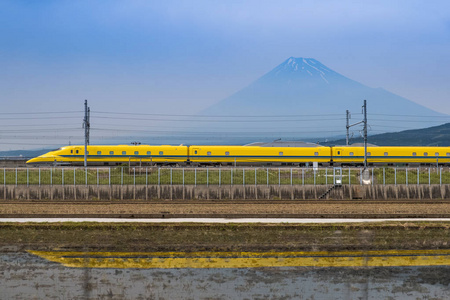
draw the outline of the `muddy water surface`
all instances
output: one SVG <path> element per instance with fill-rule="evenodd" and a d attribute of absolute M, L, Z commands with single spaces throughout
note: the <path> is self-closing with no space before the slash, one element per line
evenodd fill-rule
<path fill-rule="evenodd" d="M 237 269 L 230 268 L 214 269 L 154 269 L 70 268 L 28 253 L 18 252 L 0 253 L 0 299 L 182 299 L 447 299 L 450 294 L 450 266 L 420 267 L 347 267 L 343 268 L 333 267 L 322 268 L 314 267 L 276 267 Z"/>

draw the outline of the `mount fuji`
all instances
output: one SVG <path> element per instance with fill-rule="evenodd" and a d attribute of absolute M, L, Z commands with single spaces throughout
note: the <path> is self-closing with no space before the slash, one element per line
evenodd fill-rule
<path fill-rule="evenodd" d="M 345 123 L 346 109 L 356 114 L 360 114 L 363 101 L 367 99 L 369 132 L 376 133 L 431 126 L 445 123 L 444 115 L 381 88 L 371 88 L 344 76 L 334 71 L 313 58 L 297 58 L 291 57 L 246 87 L 227 98 L 213 105 L 200 113 L 205 116 L 243 116 L 243 119 L 254 116 L 297 116 L 296 121 L 277 124 L 278 128 L 283 125 L 286 132 L 295 127 L 301 137 L 327 137 L 345 134 Z M 269 131 L 273 123 L 267 124 L 263 122 L 260 127 Z M 350 123 L 362 120 L 362 116 L 353 116 Z M 228 128 L 237 128 L 237 125 L 229 124 Z"/>

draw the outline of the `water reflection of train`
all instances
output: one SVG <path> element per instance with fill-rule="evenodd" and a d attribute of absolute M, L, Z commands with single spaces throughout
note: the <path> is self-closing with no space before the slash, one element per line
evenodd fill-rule
<path fill-rule="evenodd" d="M 87 165 L 118 165 L 122 164 L 161 165 L 261 165 L 298 166 L 311 165 L 315 163 L 323 166 L 362 165 L 364 161 L 364 149 L 361 145 L 345 146 L 323 146 L 316 144 L 292 142 L 275 142 L 271 143 L 256 143 L 243 146 L 225 146 L 193 145 L 189 146 L 151 145 L 115 145 L 87 146 Z M 367 159 L 368 165 L 386 165 L 405 164 L 409 165 L 438 164 L 450 164 L 450 147 L 387 147 L 370 145 L 367 149 Z M 27 164 L 84 165 L 84 146 L 65 146 L 27 161 Z"/>

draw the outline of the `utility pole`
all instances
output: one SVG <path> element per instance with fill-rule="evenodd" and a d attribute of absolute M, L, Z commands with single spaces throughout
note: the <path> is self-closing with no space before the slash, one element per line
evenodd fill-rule
<path fill-rule="evenodd" d="M 349 110 L 346 110 L 346 144 L 348 147 L 349 143 L 349 130 L 350 126 L 349 124 L 350 114 Z"/>
<path fill-rule="evenodd" d="M 365 99 L 362 108 L 364 117 L 362 121 L 349 125 L 349 119 L 350 114 L 348 110 L 346 112 L 346 126 L 347 132 L 346 137 L 346 141 L 347 147 L 349 144 L 349 128 L 362 123 L 364 124 L 363 130 L 364 146 L 364 171 L 367 167 L 367 117 L 367 102 Z"/>
<path fill-rule="evenodd" d="M 363 108 L 364 116 L 364 121 L 363 119 L 364 125 L 364 169 L 368 168 L 367 167 L 367 104 L 365 99 L 364 102 Z"/>
<path fill-rule="evenodd" d="M 89 138 L 90 120 L 90 109 L 87 105 L 87 101 L 86 99 L 84 104 L 85 110 L 85 115 L 84 117 L 83 126 L 85 130 L 85 142 L 84 161 L 84 166 L 87 167 L 87 147 L 89 143 Z"/>

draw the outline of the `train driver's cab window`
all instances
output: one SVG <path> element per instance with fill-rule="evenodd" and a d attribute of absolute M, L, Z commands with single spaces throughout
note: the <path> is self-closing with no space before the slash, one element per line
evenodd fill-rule
<path fill-rule="evenodd" d="M 279 156 L 283 156 L 283 152 L 279 152 Z"/>
<path fill-rule="evenodd" d="M 207 155 L 210 156 L 211 154 L 210 150 L 209 152 L 208 150 Z"/>
<path fill-rule="evenodd" d="M 122 151 L 122 155 L 126 155 L 126 151 Z"/>
<path fill-rule="evenodd" d="M 428 156 L 428 153 L 426 152 L 424 152 L 424 156 Z"/>
<path fill-rule="evenodd" d="M 229 152 L 228 151 L 224 153 L 226 154 L 224 155 L 229 156 Z"/>
<path fill-rule="evenodd" d="M 315 152 L 314 155 L 317 156 L 320 154 L 317 152 Z"/>
<path fill-rule="evenodd" d="M 160 150 L 159 155 L 163 155 L 163 151 L 161 151 Z"/>
<path fill-rule="evenodd" d="M 110 153 L 110 155 L 114 155 L 114 151 L 110 151 L 109 155 Z"/>
<path fill-rule="evenodd" d="M 446 153 L 446 156 L 450 156 L 450 153 Z"/>
<path fill-rule="evenodd" d="M 151 151 L 147 151 L 147 155 L 151 155 Z"/>
<path fill-rule="evenodd" d="M 435 156 L 439 156 L 439 153 L 437 152 L 436 151 Z"/>
<path fill-rule="evenodd" d="M 137 155 L 140 153 L 137 151 L 135 151 L 134 154 Z"/>
<path fill-rule="evenodd" d="M 413 152 L 412 155 L 415 156 L 416 156 L 416 152 Z"/>
<path fill-rule="evenodd" d="M 350 152 L 349 155 L 352 156 L 355 154 L 352 152 Z"/>
<path fill-rule="evenodd" d="M 97 151 L 97 155 L 101 155 L 101 151 Z"/>
<path fill-rule="evenodd" d="M 384 152 L 384 156 L 388 156 L 388 152 Z"/>

